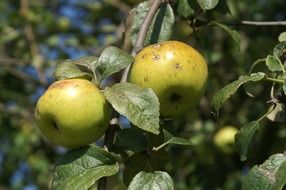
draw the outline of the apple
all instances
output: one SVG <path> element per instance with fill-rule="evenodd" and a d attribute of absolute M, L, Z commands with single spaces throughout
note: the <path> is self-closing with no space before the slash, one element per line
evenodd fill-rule
<path fill-rule="evenodd" d="M 69 18 L 65 17 L 61 17 L 57 19 L 58 28 L 65 31 L 66 30 L 69 28 L 70 28 L 71 24 L 71 20 L 70 22 Z"/>
<path fill-rule="evenodd" d="M 184 115 L 189 111 L 196 107 L 201 98 L 204 94 L 208 75 L 208 70 L 206 62 L 199 52 L 187 44 L 177 41 L 166 41 L 161 43 L 145 47 L 135 58 L 135 60 L 130 72 L 129 78 L 129 82 L 143 87 L 152 88 L 156 95 L 158 96 L 160 104 L 160 115 L 163 117 L 175 117 Z"/>
<path fill-rule="evenodd" d="M 238 131 L 238 130 L 236 127 L 232 126 L 225 126 L 218 130 L 214 136 L 214 143 L 222 152 L 227 153 L 232 153 L 234 150 L 235 136 Z"/>
<path fill-rule="evenodd" d="M 81 79 L 69 79 L 67 80 L 62 80 L 54 82 L 40 98 L 36 104 L 35 115 L 36 122 L 43 135 L 52 143 L 68 148 L 78 148 L 89 144 L 101 137 L 107 128 L 109 123 L 111 108 L 100 91 L 94 84 L 87 80 Z"/>

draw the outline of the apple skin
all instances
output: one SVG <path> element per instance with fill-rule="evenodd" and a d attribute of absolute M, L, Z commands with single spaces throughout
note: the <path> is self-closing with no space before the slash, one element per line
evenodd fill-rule
<path fill-rule="evenodd" d="M 111 110 L 103 95 L 100 91 L 94 84 L 87 80 L 81 79 L 69 79 L 67 80 L 63 80 L 57 81 L 50 86 L 45 93 L 41 96 L 36 105 L 35 114 L 36 122 L 41 132 L 48 140 L 54 144 L 69 148 L 78 148 L 89 144 L 95 141 L 103 135 L 108 126 L 110 117 Z"/>
<path fill-rule="evenodd" d="M 129 79 L 130 82 L 143 87 L 152 88 L 156 95 L 158 96 L 160 104 L 160 117 L 175 117 L 185 115 L 187 112 L 196 107 L 205 91 L 208 73 L 207 65 L 204 59 L 199 52 L 187 44 L 177 41 L 167 41 L 161 43 L 145 47 L 135 58 L 135 60 L 130 72 Z"/>
<path fill-rule="evenodd" d="M 234 150 L 235 136 L 238 131 L 238 130 L 236 127 L 232 126 L 225 126 L 218 130 L 214 136 L 214 143 L 222 152 L 227 153 L 232 153 Z"/>

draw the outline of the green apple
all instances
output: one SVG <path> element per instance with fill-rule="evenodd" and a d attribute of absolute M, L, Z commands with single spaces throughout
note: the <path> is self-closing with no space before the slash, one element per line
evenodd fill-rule
<path fill-rule="evenodd" d="M 238 129 L 232 126 L 225 126 L 218 130 L 214 136 L 214 143 L 222 152 L 227 153 L 231 153 L 235 150 L 234 149 L 235 136 L 238 131 Z"/>
<path fill-rule="evenodd" d="M 94 84 L 87 80 L 81 79 L 70 79 L 66 80 L 61 80 L 53 83 L 41 97 L 36 104 L 35 115 L 36 122 L 43 135 L 54 144 L 69 148 L 76 148 L 87 145 L 95 141 L 102 136 L 108 126 L 110 117 L 110 108 L 103 95 L 100 91 Z"/>
<path fill-rule="evenodd" d="M 144 87 L 152 88 L 156 95 L 158 96 L 160 104 L 160 115 L 163 117 L 175 117 L 183 115 L 192 109 L 196 107 L 204 93 L 206 85 L 208 73 L 207 65 L 204 59 L 199 52 L 187 44 L 177 41 L 167 41 L 158 44 L 147 46 L 135 57 L 135 61 L 131 69 L 129 79 L 130 82 L 138 85 Z"/>
<path fill-rule="evenodd" d="M 71 21 L 66 17 L 60 17 L 59 19 L 58 17 L 57 24 L 58 24 L 58 28 L 62 30 L 68 30 L 66 29 L 70 28 L 71 24 Z"/>

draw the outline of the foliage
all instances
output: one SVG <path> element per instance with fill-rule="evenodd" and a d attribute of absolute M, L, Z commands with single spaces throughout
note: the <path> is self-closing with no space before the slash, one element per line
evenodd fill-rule
<path fill-rule="evenodd" d="M 165 120 L 159 117 L 159 102 L 151 89 L 146 89 L 127 83 L 119 83 L 121 71 L 133 63 L 133 58 L 129 55 L 146 14 L 149 10 L 150 2 L 142 2 L 138 6 L 125 0 L 87 1 L 60 0 L 44 1 L 20 0 L 1 0 L 0 5 L 0 131 L 0 189 L 47 189 L 51 188 L 58 189 L 66 188 L 71 181 L 77 187 L 88 189 L 102 184 L 102 177 L 107 177 L 106 189 L 140 189 L 143 182 L 149 190 L 159 185 L 165 189 L 242 189 L 252 189 L 256 188 L 281 189 L 285 184 L 285 145 L 286 135 L 284 109 L 286 100 L 285 67 L 286 55 L 285 28 L 279 25 L 269 26 L 245 25 L 240 19 L 257 21 L 274 20 L 286 20 L 285 9 L 286 1 L 258 1 L 252 4 L 247 1 L 191 0 L 180 0 L 169 3 L 163 3 L 153 21 L 145 39 L 144 45 L 170 39 L 181 40 L 200 50 L 208 62 L 209 70 L 209 79 L 206 93 L 197 109 L 184 117 L 173 120 Z M 107 150 L 99 147 L 103 147 L 103 139 L 90 146 L 71 151 L 51 145 L 42 138 L 35 125 L 33 114 L 35 103 L 44 90 L 55 80 L 77 77 L 85 78 L 100 85 L 106 98 L 118 113 L 122 114 L 116 126 L 114 143 Z M 236 153 L 224 154 L 215 147 L 212 139 L 218 129 L 229 124 L 240 127 L 240 131 L 236 136 Z"/>

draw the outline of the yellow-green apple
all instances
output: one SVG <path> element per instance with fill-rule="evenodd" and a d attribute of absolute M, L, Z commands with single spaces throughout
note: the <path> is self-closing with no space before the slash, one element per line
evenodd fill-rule
<path fill-rule="evenodd" d="M 94 84 L 87 80 L 81 79 L 69 79 L 67 80 L 63 80 L 57 81 L 50 86 L 45 93 L 41 96 L 36 105 L 35 114 L 36 123 L 44 136 L 54 144 L 69 148 L 76 148 L 87 145 L 95 141 L 103 135 L 109 123 L 110 108 L 103 95 L 100 91 Z"/>
<path fill-rule="evenodd" d="M 156 95 L 158 96 L 160 104 L 160 115 L 163 117 L 177 117 L 185 114 L 197 105 L 204 93 L 206 85 L 208 73 L 207 63 L 199 52 L 187 44 L 177 41 L 167 41 L 158 44 L 147 46 L 135 57 L 135 61 L 131 69 L 129 77 L 129 81 L 140 86 L 145 87 L 152 88 Z"/>
<path fill-rule="evenodd" d="M 214 136 L 214 144 L 223 152 L 227 153 L 231 153 L 235 150 L 234 149 L 235 136 L 238 131 L 239 130 L 235 127 L 231 126 L 225 126 L 218 130 Z"/>

